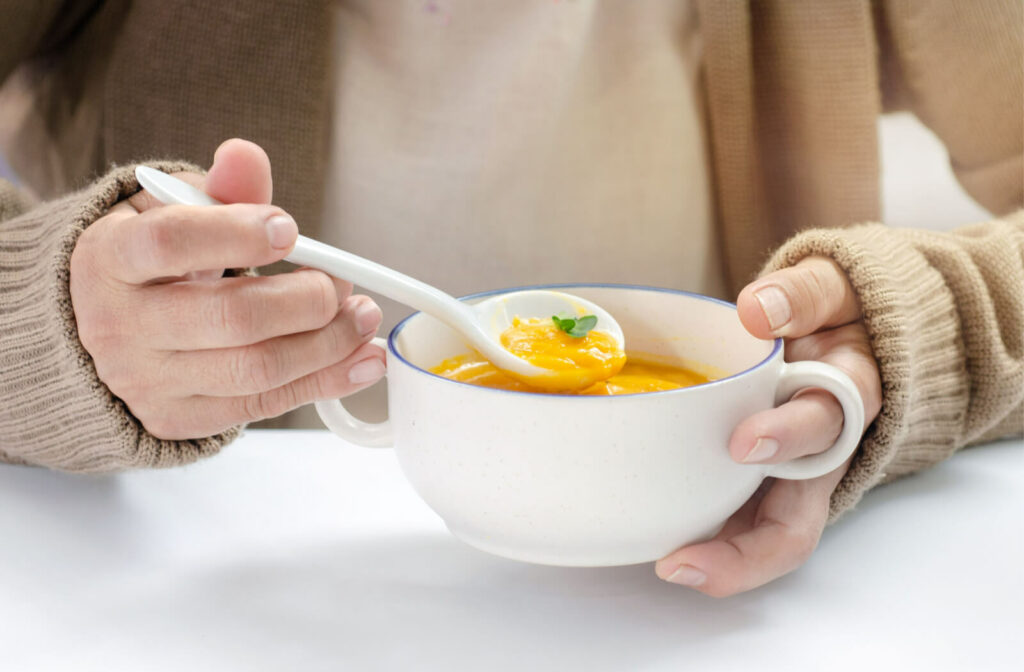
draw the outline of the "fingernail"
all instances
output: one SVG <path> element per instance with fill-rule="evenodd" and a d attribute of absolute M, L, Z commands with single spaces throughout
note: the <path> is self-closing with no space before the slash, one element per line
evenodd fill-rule
<path fill-rule="evenodd" d="M 358 306 L 355 312 L 355 322 L 361 336 L 366 336 L 376 331 L 382 320 L 382 314 L 380 308 L 374 303 L 370 301 L 365 301 Z"/>
<path fill-rule="evenodd" d="M 695 587 L 704 584 L 707 578 L 706 574 L 700 570 L 692 566 L 683 564 L 678 568 L 668 577 L 667 581 L 678 584 Z"/>
<path fill-rule="evenodd" d="M 348 377 L 350 382 L 357 385 L 372 382 L 378 380 L 384 375 L 385 369 L 384 365 L 378 358 L 372 358 L 355 364 L 349 371 Z"/>
<path fill-rule="evenodd" d="M 775 331 L 790 322 L 792 315 L 791 307 L 787 297 L 783 291 L 775 286 L 767 286 L 753 293 L 760 304 L 771 329 Z"/>
<path fill-rule="evenodd" d="M 759 462 L 769 459 L 775 455 L 779 449 L 779 443 L 776 439 L 768 437 L 759 437 L 753 447 L 743 459 L 742 462 L 746 463 Z"/>
<path fill-rule="evenodd" d="M 266 225 L 266 231 L 269 242 L 274 249 L 288 249 L 295 243 L 298 232 L 297 224 L 292 217 L 285 215 L 276 215 L 267 220 Z"/>

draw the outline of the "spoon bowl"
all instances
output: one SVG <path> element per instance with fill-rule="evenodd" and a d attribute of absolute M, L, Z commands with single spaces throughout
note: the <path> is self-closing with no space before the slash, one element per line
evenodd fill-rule
<path fill-rule="evenodd" d="M 498 347 L 502 357 L 509 355 L 514 361 L 527 363 L 522 359 L 513 355 L 501 345 L 501 334 L 514 324 L 516 318 L 538 317 L 546 319 L 556 315 L 578 317 L 593 315 L 597 318 L 597 326 L 594 330 L 608 333 L 623 350 L 624 336 L 620 326 L 609 313 L 595 303 L 571 294 L 550 290 L 523 290 L 495 296 L 472 306 L 479 324 L 488 332 L 490 338 Z M 534 387 L 550 391 L 571 390 L 582 390 L 605 378 L 599 371 L 584 367 L 554 371 L 529 365 L 542 373 L 533 372 L 525 374 L 499 363 L 488 353 L 477 350 L 496 366 L 525 383 Z"/>
<path fill-rule="evenodd" d="M 545 290 L 526 290 L 497 296 L 472 306 L 463 303 L 439 289 L 377 263 L 300 235 L 292 252 L 284 259 L 295 264 L 315 268 L 363 287 L 438 318 L 463 336 L 469 345 L 497 367 L 528 383 L 550 390 L 569 390 L 582 389 L 597 381 L 593 374 L 581 369 L 578 374 L 541 368 L 511 353 L 501 345 L 500 336 L 516 317 L 549 319 L 553 315 L 583 316 L 592 314 L 598 318 L 595 330 L 608 333 L 624 351 L 625 340 L 622 329 L 611 315 L 594 303 L 568 293 Z M 135 171 L 138 182 L 162 203 L 201 206 L 221 205 L 222 203 L 183 181 L 153 168 L 138 166 Z"/>

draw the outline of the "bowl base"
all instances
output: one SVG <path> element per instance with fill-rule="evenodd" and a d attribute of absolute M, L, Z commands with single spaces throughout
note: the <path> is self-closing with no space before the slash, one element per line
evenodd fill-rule
<path fill-rule="evenodd" d="M 448 526 L 449 531 L 458 539 L 472 547 L 485 552 L 513 560 L 535 564 L 566 567 L 610 567 L 643 564 L 655 561 L 668 553 L 637 552 L 635 548 L 621 553 L 613 553 L 605 551 L 560 551 L 552 549 L 536 549 L 517 547 L 510 547 L 462 530 Z"/>

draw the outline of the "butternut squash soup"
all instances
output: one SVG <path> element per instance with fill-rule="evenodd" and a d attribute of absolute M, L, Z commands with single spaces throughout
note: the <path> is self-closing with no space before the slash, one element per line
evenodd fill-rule
<path fill-rule="evenodd" d="M 703 374 L 675 364 L 667 364 L 650 355 L 622 352 L 613 338 L 603 332 L 588 330 L 583 335 L 574 335 L 572 330 L 559 325 L 558 321 L 524 320 L 517 318 L 501 337 L 502 345 L 511 352 L 538 366 L 555 371 L 577 374 L 580 368 L 586 369 L 594 383 L 581 390 L 561 390 L 534 386 L 505 374 L 476 352 L 449 358 L 429 370 L 433 373 L 454 380 L 491 388 L 528 392 L 591 395 L 619 395 L 671 390 L 707 382 L 714 379 Z"/>
<path fill-rule="evenodd" d="M 517 375 L 513 376 L 529 387 L 552 392 L 565 391 L 578 391 L 611 377 L 623 367 L 627 358 L 615 338 L 608 333 L 593 329 L 597 319 L 592 316 L 562 319 L 555 316 L 551 320 L 514 318 L 512 324 L 501 335 L 500 344 L 514 355 L 550 373 L 542 379 L 525 378 Z"/>

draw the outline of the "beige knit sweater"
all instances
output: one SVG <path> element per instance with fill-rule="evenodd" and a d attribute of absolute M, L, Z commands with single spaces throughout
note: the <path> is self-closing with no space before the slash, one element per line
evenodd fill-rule
<path fill-rule="evenodd" d="M 781 0 L 709 0 L 700 4 L 705 46 L 705 82 L 722 254 L 734 291 L 762 270 L 787 266 L 810 254 L 828 254 L 846 270 L 861 300 L 883 384 L 883 411 L 866 433 L 853 464 L 832 498 L 833 519 L 876 483 L 935 464 L 966 444 L 1024 431 L 1024 212 L 1024 144 L 1022 128 L 1022 6 L 1014 0 L 967 3 L 868 2 L 836 0 L 809 5 Z M 112 164 L 129 164 L 143 157 L 170 156 L 204 165 L 221 138 L 245 136 L 266 146 L 274 164 L 278 199 L 315 236 L 324 185 L 307 180 L 322 171 L 329 123 L 329 1 L 167 3 L 156 0 L 84 3 L 0 1 L 0 133 L 13 166 L 45 201 L 39 204 L 0 181 L 0 459 L 82 472 L 181 464 L 218 451 L 238 430 L 198 441 L 162 441 L 148 434 L 99 379 L 77 336 L 68 288 L 68 262 L 78 234 L 115 202 L 138 189 L 127 166 L 96 177 Z M 959 180 L 975 198 L 1004 218 L 947 234 L 889 229 L 876 223 L 879 213 L 876 119 L 883 109 L 909 107 L 945 141 Z"/>

